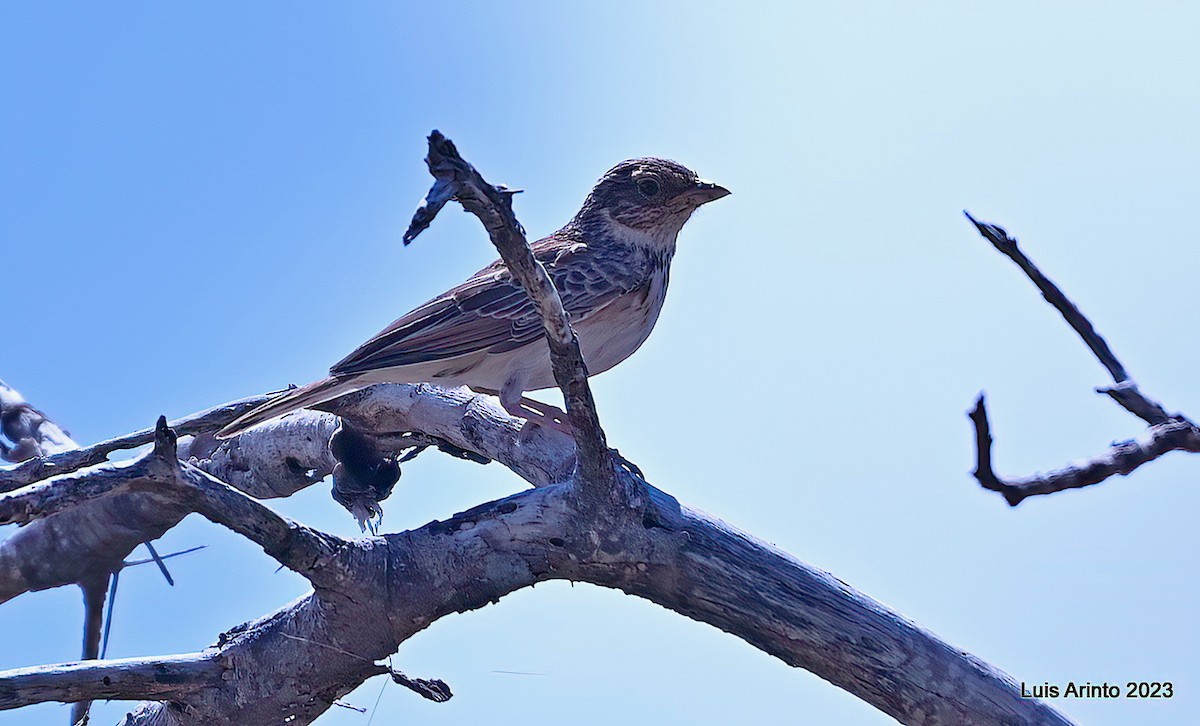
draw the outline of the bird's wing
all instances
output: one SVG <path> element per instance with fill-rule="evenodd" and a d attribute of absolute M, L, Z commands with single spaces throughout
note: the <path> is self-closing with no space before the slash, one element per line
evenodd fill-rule
<path fill-rule="evenodd" d="M 502 262 L 496 261 L 465 282 L 397 320 L 330 369 L 335 377 L 385 368 L 446 359 L 480 351 L 505 352 L 539 340 L 544 334 L 539 312 Z M 645 261 L 632 259 L 627 252 L 608 248 L 590 248 L 577 239 L 553 236 L 532 245 L 535 255 L 547 270 L 573 323 L 579 322 L 618 297 L 637 288 L 645 278 Z"/>

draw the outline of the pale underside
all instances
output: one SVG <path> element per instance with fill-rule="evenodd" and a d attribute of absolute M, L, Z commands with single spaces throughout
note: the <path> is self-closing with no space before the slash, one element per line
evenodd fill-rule
<path fill-rule="evenodd" d="M 345 382 L 359 388 L 381 382 L 410 383 L 427 382 L 446 387 L 468 386 L 477 391 L 500 394 L 506 404 L 514 403 L 525 392 L 555 387 L 547 343 L 540 335 L 516 349 L 480 349 L 460 355 L 426 362 L 369 370 L 354 376 Z M 647 283 L 628 293 L 616 296 L 604 305 L 591 311 L 574 323 L 590 375 L 602 373 L 623 361 L 639 348 L 651 332 L 663 304 L 667 283 L 666 270 L 656 271 Z"/>

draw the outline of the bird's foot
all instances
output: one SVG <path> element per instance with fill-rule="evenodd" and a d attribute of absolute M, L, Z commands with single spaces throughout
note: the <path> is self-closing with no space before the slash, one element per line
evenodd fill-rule
<path fill-rule="evenodd" d="M 541 426 L 570 436 L 574 433 L 566 413 L 557 407 L 527 398 L 522 397 L 516 405 L 505 407 L 506 411 L 512 415 L 526 420 L 526 426 L 532 425 Z"/>

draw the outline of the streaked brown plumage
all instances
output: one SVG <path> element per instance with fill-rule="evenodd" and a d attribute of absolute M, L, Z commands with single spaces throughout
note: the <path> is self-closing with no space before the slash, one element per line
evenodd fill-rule
<path fill-rule="evenodd" d="M 663 303 L 678 231 L 697 208 L 730 192 L 672 161 L 644 157 L 623 162 L 602 176 L 578 213 L 564 228 L 531 245 L 536 258 L 545 265 L 577 332 L 590 374 L 602 373 L 631 355 L 649 336 Z M 427 382 L 449 387 L 466 385 L 479 392 L 498 394 L 507 412 L 562 429 L 561 413 L 556 408 L 523 398 L 523 392 L 555 386 L 539 313 L 501 261 L 495 261 L 463 283 L 400 318 L 333 367 L 329 378 L 293 390 L 238 418 L 217 435 L 226 438 L 285 413 L 316 404 L 379 382 Z"/>

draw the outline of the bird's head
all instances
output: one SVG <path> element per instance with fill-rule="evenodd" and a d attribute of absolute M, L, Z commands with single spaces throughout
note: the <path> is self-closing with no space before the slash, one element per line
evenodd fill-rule
<path fill-rule="evenodd" d="M 587 225 L 604 224 L 616 227 L 613 232 L 643 236 L 672 244 L 677 233 L 694 211 L 702 205 L 728 195 L 729 191 L 713 182 L 702 179 L 694 172 L 674 161 L 656 158 L 638 158 L 622 162 L 611 169 L 597 182 L 576 219 L 577 223 Z"/>

